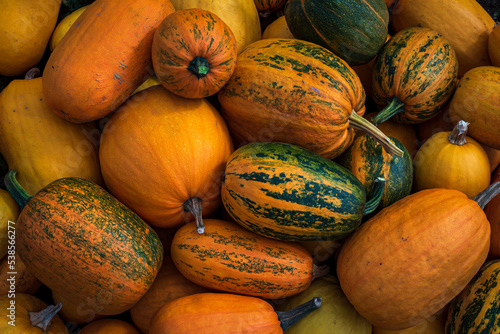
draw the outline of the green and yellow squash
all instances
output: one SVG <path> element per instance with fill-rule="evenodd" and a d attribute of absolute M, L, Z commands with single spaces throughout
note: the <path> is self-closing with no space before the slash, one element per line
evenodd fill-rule
<path fill-rule="evenodd" d="M 379 183 L 377 194 L 367 202 L 366 194 L 362 183 L 350 172 L 339 164 L 298 146 L 284 143 L 273 142 L 269 143 L 255 142 L 241 147 L 234 152 L 227 162 L 221 193 L 224 207 L 233 219 L 243 226 L 259 234 L 276 239 L 296 241 L 336 238 L 341 238 L 349 234 L 359 226 L 364 215 L 373 211 L 379 203 L 383 187 L 383 182 Z"/>
<path fill-rule="evenodd" d="M 385 42 L 388 31 L 389 13 L 386 3 L 382 0 L 289 0 L 285 5 L 285 17 L 291 32 L 296 38 L 309 41 L 320 45 L 330 50 L 342 58 L 350 65 L 357 65 L 368 62 L 374 58 Z"/>

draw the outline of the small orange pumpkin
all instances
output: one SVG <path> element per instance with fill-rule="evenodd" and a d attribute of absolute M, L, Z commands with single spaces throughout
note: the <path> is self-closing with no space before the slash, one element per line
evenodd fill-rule
<path fill-rule="evenodd" d="M 235 37 L 228 25 L 216 15 L 209 11 L 196 8 L 190 8 L 176 11 L 166 17 L 161 23 L 155 33 L 152 46 L 152 59 L 153 67 L 157 77 L 162 85 L 171 92 L 186 98 L 198 98 L 207 97 L 217 93 L 220 89 L 230 78 L 235 68 L 237 53 Z"/>

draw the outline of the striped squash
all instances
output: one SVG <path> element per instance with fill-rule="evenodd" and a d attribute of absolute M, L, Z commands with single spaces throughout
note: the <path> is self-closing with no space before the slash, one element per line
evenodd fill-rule
<path fill-rule="evenodd" d="M 374 189 L 374 181 L 377 177 L 381 177 L 386 180 L 383 194 L 378 209 L 383 208 L 410 194 L 413 182 L 413 168 L 411 156 L 401 142 L 395 138 L 391 138 L 398 147 L 406 152 L 402 158 L 388 154 L 374 139 L 367 135 L 362 135 L 357 137 L 349 148 L 340 158 L 338 162 L 345 167 L 359 179 L 364 187 L 368 197 L 372 196 Z"/>
<path fill-rule="evenodd" d="M 204 219 L 205 230 L 203 234 L 197 233 L 193 221 L 179 228 L 174 237 L 171 248 L 171 254 L 174 264 L 181 274 L 191 281 L 201 286 L 215 290 L 265 298 L 276 299 L 291 296 L 307 289 L 316 275 L 320 275 L 325 267 L 315 267 L 311 254 L 304 248 L 297 244 L 267 238 L 254 233 L 235 223 L 216 219 Z"/>
<path fill-rule="evenodd" d="M 282 39 L 272 38 L 254 42 L 238 55 L 236 67 L 230 80 L 217 94 L 225 120 L 237 146 L 251 142 L 284 142 L 300 146 L 329 158 L 334 158 L 344 151 L 352 142 L 355 129 L 362 129 L 374 136 L 393 154 L 403 154 L 382 132 L 361 116 L 365 113 L 365 92 L 357 74 L 345 61 L 326 49 L 316 44 L 297 39 Z"/>
<path fill-rule="evenodd" d="M 389 13 L 386 3 L 382 0 L 289 0 L 285 6 L 285 17 L 292 34 L 297 38 L 318 44 L 330 50 L 352 65 L 357 65 L 368 62 L 374 58 L 385 42 L 388 31 Z"/>
<path fill-rule="evenodd" d="M 487 261 L 467 286 L 451 303 L 448 312 L 448 317 L 446 323 L 446 333 L 500 333 L 500 259 Z"/>
<path fill-rule="evenodd" d="M 221 192 L 224 207 L 233 219 L 243 226 L 259 234 L 278 239 L 295 241 L 338 238 L 346 236 L 359 226 L 367 207 L 372 207 L 366 203 L 366 194 L 362 184 L 353 174 L 340 165 L 298 146 L 284 143 L 251 143 L 237 149 L 228 160 Z"/>
<path fill-rule="evenodd" d="M 70 177 L 56 180 L 45 187 L 27 201 L 19 216 L 16 227 L 16 249 L 24 263 L 39 280 L 54 292 L 76 305 L 89 300 L 98 304 L 100 314 L 111 315 L 122 313 L 130 308 L 145 294 L 152 284 L 159 270 L 163 256 L 163 247 L 157 234 L 137 215 L 95 183 L 83 179 Z M 16 192 L 15 173 L 10 173 L 8 187 L 16 200 L 23 197 Z"/>
<path fill-rule="evenodd" d="M 457 82 L 458 64 L 456 54 L 450 43 L 440 34 L 434 30 L 422 27 L 411 27 L 394 34 L 381 50 L 376 59 L 372 73 L 372 98 L 378 106 L 384 109 L 371 119 L 375 124 L 380 123 L 390 118 L 397 122 L 412 124 L 420 123 L 431 118 L 441 111 L 452 96 Z"/>

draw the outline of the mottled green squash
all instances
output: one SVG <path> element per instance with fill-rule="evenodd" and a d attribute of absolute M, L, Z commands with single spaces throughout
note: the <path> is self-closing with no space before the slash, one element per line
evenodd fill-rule
<path fill-rule="evenodd" d="M 459 333 L 500 333 L 500 258 L 486 262 L 467 286 L 451 303 L 448 312 L 448 317 L 446 323 L 446 334 Z"/>
<path fill-rule="evenodd" d="M 298 146 L 284 143 L 270 143 L 254 142 L 241 147 L 232 154 L 227 163 L 221 193 L 224 207 L 235 221 L 254 232 L 272 238 L 297 241 L 345 237 L 358 227 L 364 215 L 373 211 L 379 203 L 383 187 L 378 187 L 377 194 L 367 202 L 365 191 L 361 182 L 350 172 L 339 164 Z"/>
<path fill-rule="evenodd" d="M 383 195 L 380 203 L 378 209 L 383 208 L 410 194 L 413 182 L 413 168 L 411 156 L 401 142 L 394 138 L 390 138 L 394 143 L 405 152 L 402 158 L 388 154 L 374 139 L 367 135 L 362 135 L 357 137 L 349 148 L 340 158 L 338 162 L 345 167 L 359 179 L 364 186 L 368 197 L 372 196 L 374 189 L 374 180 L 378 177 L 385 179 L 385 186 Z"/>

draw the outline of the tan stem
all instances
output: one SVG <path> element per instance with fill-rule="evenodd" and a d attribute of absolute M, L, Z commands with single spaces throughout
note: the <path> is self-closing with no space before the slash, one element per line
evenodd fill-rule
<path fill-rule="evenodd" d="M 468 127 L 469 123 L 465 121 L 461 120 L 454 126 L 454 128 L 453 129 L 448 136 L 449 143 L 460 146 L 467 144 L 466 135 L 467 135 Z"/>
<path fill-rule="evenodd" d="M 203 222 L 202 213 L 202 201 L 200 198 L 196 197 L 192 197 L 187 200 L 183 205 L 184 207 L 184 211 L 189 212 L 195 217 L 196 224 L 198 233 L 203 234 L 205 229 Z"/>
<path fill-rule="evenodd" d="M 26 80 L 35 79 L 33 78 L 39 77 L 39 76 L 41 72 L 39 68 L 35 67 L 27 71 L 24 78 Z"/>
<path fill-rule="evenodd" d="M 51 305 L 41 311 L 37 312 L 28 312 L 30 320 L 31 325 L 39 328 L 46 332 L 50 326 L 52 320 L 56 315 L 62 307 L 62 303 L 60 302 L 55 305 Z"/>

